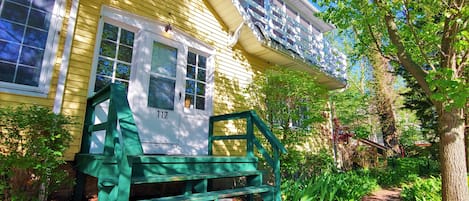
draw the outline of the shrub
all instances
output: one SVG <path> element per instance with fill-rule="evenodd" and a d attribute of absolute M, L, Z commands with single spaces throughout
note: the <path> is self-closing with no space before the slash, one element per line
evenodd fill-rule
<path fill-rule="evenodd" d="M 71 136 L 66 126 L 71 124 L 71 119 L 65 116 L 52 113 L 49 109 L 38 106 L 21 106 L 13 108 L 9 107 L 4 108 L 0 108 L 0 140 L 0 200 L 46 200 L 48 194 L 64 182 L 67 174 L 64 170 L 59 170 L 59 165 L 66 163 L 63 159 L 63 153 L 67 148 L 71 140 Z"/>
<path fill-rule="evenodd" d="M 284 200 L 318 201 L 331 200 L 337 201 L 360 200 L 365 195 L 369 193 L 378 186 L 376 180 L 369 176 L 368 172 L 362 171 L 349 171 L 351 172 L 339 173 L 327 173 L 319 175 L 311 179 L 302 181 L 297 181 L 291 180 L 287 181 L 282 184 L 282 191 L 284 196 Z"/>
<path fill-rule="evenodd" d="M 401 194 L 403 201 L 426 201 L 424 200 L 433 201 L 441 201 L 441 179 L 438 177 L 431 177 L 427 179 L 423 179 L 419 178 L 412 184 L 408 185 L 404 185 Z"/>
<path fill-rule="evenodd" d="M 376 178 L 379 184 L 384 187 L 399 186 L 403 184 L 408 183 L 415 181 L 419 177 L 423 177 L 434 176 L 439 174 L 439 166 L 438 162 L 430 159 L 421 157 L 422 158 L 392 158 L 388 160 L 388 164 L 386 168 L 376 168 L 371 170 L 371 175 Z"/>
<path fill-rule="evenodd" d="M 317 154 L 312 154 L 302 151 L 298 151 L 293 149 L 289 149 L 289 154 L 283 155 L 281 157 L 282 165 L 281 169 L 282 173 L 282 177 L 288 179 L 296 179 L 309 178 L 325 173 L 331 173 L 336 171 L 337 169 L 335 166 L 333 157 L 332 157 L 330 152 L 325 149 L 321 149 Z"/>

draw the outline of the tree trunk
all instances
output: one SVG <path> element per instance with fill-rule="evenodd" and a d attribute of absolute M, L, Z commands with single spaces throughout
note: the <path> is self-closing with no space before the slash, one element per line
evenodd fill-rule
<path fill-rule="evenodd" d="M 386 58 L 385 58 L 377 51 L 372 50 L 369 54 L 368 58 L 370 59 L 372 66 L 373 70 L 373 74 L 375 82 L 376 100 L 377 104 L 376 105 L 385 146 L 389 147 L 396 153 L 401 153 L 399 145 L 399 138 L 393 106 L 394 95 L 393 84 L 393 76 L 388 70 L 389 63 Z M 371 45 L 375 47 L 370 49 L 377 49 L 376 45 Z"/>
<path fill-rule="evenodd" d="M 439 116 L 438 119 L 438 129 L 440 136 L 440 157 L 441 163 L 442 185 L 442 193 L 443 201 L 465 201 L 469 200 L 469 193 L 467 179 L 465 150 L 464 143 L 464 134 L 465 124 L 463 114 L 463 109 L 452 109 L 448 111 L 443 108 L 440 104 L 437 108 Z"/>

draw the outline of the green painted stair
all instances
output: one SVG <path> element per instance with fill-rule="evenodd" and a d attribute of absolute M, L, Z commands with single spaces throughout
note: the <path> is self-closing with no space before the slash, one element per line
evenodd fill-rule
<path fill-rule="evenodd" d="M 252 186 L 233 189 L 228 189 L 224 190 L 214 191 L 203 193 L 197 193 L 189 195 L 170 196 L 170 197 L 158 198 L 142 200 L 139 201 L 199 201 L 216 200 L 222 198 L 227 198 L 253 194 L 264 194 L 263 197 L 265 199 L 268 197 L 272 197 L 273 192 L 274 188 L 268 185 L 264 185 L 260 186 Z"/>
<path fill-rule="evenodd" d="M 111 84 L 88 100 L 87 110 L 81 153 L 76 155 L 77 182 L 74 200 L 82 200 L 85 174 L 98 178 L 98 200 L 129 200 L 132 185 L 175 182 L 183 182 L 184 186 L 181 195 L 149 199 L 149 200 L 214 200 L 245 195 L 251 200 L 254 194 L 258 194 L 266 201 L 280 201 L 280 169 L 279 154 L 287 152 L 283 146 L 253 111 L 210 117 L 209 128 L 209 156 L 180 156 L 148 155 L 144 154 L 135 123 L 127 99 L 125 88 L 121 85 Z M 230 157 L 212 156 L 212 142 L 218 140 L 228 140 L 232 138 L 226 136 L 222 137 L 214 136 L 213 127 L 214 122 L 243 118 L 247 120 L 247 134 L 233 136 L 232 140 L 241 138 L 246 140 L 246 156 L 236 157 Z M 263 172 L 258 170 L 258 159 L 254 155 L 254 146 L 272 168 L 275 178 L 274 187 L 262 183 Z M 209 182 L 223 178 L 245 178 L 246 185 L 242 187 L 236 187 L 232 189 L 215 190 L 209 189 Z M 93 154 L 89 153 L 91 142 L 91 134 L 96 131 L 106 131 L 104 143 L 104 152 L 100 154 Z M 109 108 L 107 122 L 99 124 L 94 124 L 94 107 L 109 99 Z M 265 150 L 254 134 L 254 125 L 265 136 L 271 145 L 271 154 Z"/>

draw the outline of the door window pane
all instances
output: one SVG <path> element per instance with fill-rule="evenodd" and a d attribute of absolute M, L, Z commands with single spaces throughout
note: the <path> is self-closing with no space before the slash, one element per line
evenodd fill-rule
<path fill-rule="evenodd" d="M 176 78 L 177 60 L 177 49 L 173 47 L 160 43 L 154 41 L 153 45 L 151 63 L 151 72 L 149 88 L 148 95 L 148 107 L 152 107 L 162 109 L 170 110 L 174 110 L 174 106 L 175 90 L 176 83 L 175 76 Z"/>
<path fill-rule="evenodd" d="M 151 70 L 152 72 L 171 77 L 176 77 L 177 52 L 177 49 L 154 41 L 153 48 L 151 66 Z"/>
<path fill-rule="evenodd" d="M 172 110 L 174 109 L 175 84 L 175 80 L 161 77 L 150 76 L 150 82 L 148 94 L 148 107 L 152 107 L 161 109 Z"/>

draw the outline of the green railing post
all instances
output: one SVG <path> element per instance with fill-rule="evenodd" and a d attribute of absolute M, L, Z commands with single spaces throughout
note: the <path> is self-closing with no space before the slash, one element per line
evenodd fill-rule
<path fill-rule="evenodd" d="M 214 122 L 213 118 L 209 118 L 209 122 L 208 139 L 208 155 L 213 155 L 213 142 Z"/>
<path fill-rule="evenodd" d="M 247 125 L 246 125 L 247 143 L 246 141 L 247 151 L 247 156 L 252 157 L 254 157 L 254 150 L 253 146 L 255 135 L 254 137 L 254 132 L 252 116 L 250 115 L 249 114 L 246 118 Z"/>
<path fill-rule="evenodd" d="M 275 201 L 281 201 L 281 181 L 280 162 L 279 153 L 277 149 L 273 149 L 273 153 L 274 163 L 273 171 L 275 176 L 275 190 L 274 194 L 275 198 Z"/>

